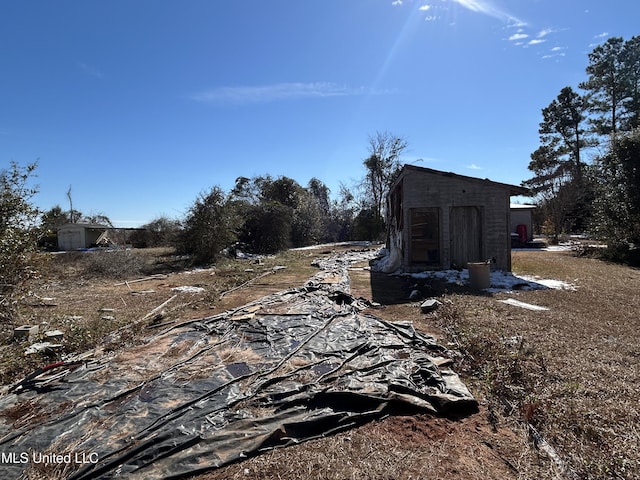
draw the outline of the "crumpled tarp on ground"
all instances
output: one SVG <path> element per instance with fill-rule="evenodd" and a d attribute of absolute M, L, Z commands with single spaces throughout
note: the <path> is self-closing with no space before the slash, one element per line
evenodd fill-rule
<path fill-rule="evenodd" d="M 91 461 L 63 466 L 71 479 L 121 478 L 159 479 L 174 478 L 218 467 L 271 448 L 284 446 L 336 432 L 397 411 L 428 411 L 436 413 L 464 413 L 477 404 L 454 372 L 437 366 L 447 351 L 432 338 L 416 332 L 410 323 L 390 323 L 361 312 L 361 301 L 349 295 L 346 268 L 351 259 L 344 256 L 317 263 L 323 270 L 304 286 L 260 299 L 231 312 L 166 329 L 144 344 L 111 357 L 53 370 L 54 380 L 46 385 L 30 384 L 0 398 L 0 452 L 72 454 Z M 16 478 L 35 465 L 17 462 L 0 463 L 1 478 Z"/>

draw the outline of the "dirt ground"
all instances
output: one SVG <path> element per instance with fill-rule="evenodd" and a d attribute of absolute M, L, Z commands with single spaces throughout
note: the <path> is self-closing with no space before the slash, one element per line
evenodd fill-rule
<path fill-rule="evenodd" d="M 243 478 L 270 479 L 324 478 L 405 479 L 426 478 L 469 479 L 640 478 L 640 432 L 637 428 L 640 410 L 637 400 L 640 378 L 640 319 L 640 271 L 565 252 L 519 251 L 513 253 L 513 273 L 562 280 L 576 286 L 575 290 L 544 290 L 477 294 L 460 287 L 370 272 L 363 263 L 350 270 L 352 294 L 383 305 L 370 312 L 387 320 L 411 320 L 418 329 L 437 337 L 441 343 L 462 352 L 454 367 L 481 405 L 478 413 L 462 418 L 440 418 L 424 414 L 392 416 L 336 435 L 277 450 L 193 478 L 205 480 Z M 258 261 L 233 262 L 210 269 L 184 271 L 176 267 L 155 265 L 149 274 L 119 279 L 87 276 L 74 262 L 57 261 L 33 286 L 21 305 L 21 321 L 65 332 L 63 354 L 83 345 L 95 348 L 95 355 L 133 345 L 162 325 L 208 316 L 239 306 L 264 295 L 302 284 L 315 271 L 310 262 L 337 249 L 324 247 L 316 250 L 304 250 Z M 0 348 L 0 375 L 5 386 L 62 352 L 31 356 L 20 362 L 11 361 L 21 355 L 25 345 L 6 340 Z M 434 313 L 422 314 L 418 303 L 407 300 L 410 290 L 417 289 L 440 300 L 442 306 Z M 545 311 L 532 311 L 499 302 L 507 297 L 549 308 Z M 172 289 L 183 286 L 200 287 L 199 293 L 178 292 Z"/>

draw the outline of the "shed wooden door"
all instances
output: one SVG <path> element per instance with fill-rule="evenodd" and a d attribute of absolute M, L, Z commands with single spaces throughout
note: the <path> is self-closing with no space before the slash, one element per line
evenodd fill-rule
<path fill-rule="evenodd" d="M 468 262 L 475 262 L 484 260 L 483 255 L 483 244 L 482 211 L 481 207 L 468 206 L 463 207 L 452 207 L 450 213 L 450 229 L 449 233 L 450 237 L 451 257 L 452 266 L 465 267 Z"/>
<path fill-rule="evenodd" d="M 412 208 L 410 211 L 410 233 L 411 237 L 410 250 L 410 263 L 420 265 L 440 265 L 440 221 L 439 209 L 435 208 Z"/>

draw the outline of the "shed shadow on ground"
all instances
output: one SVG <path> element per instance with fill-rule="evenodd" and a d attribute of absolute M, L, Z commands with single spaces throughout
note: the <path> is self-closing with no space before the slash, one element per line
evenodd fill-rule
<path fill-rule="evenodd" d="M 491 294 L 484 291 L 473 290 L 467 283 L 462 285 L 449 282 L 443 279 L 433 278 L 416 278 L 408 276 L 387 274 L 380 272 L 370 271 L 370 284 L 372 295 L 372 301 L 385 305 L 391 305 L 408 303 L 422 299 L 441 296 L 453 293 L 486 296 Z M 414 289 L 421 293 L 418 298 L 414 300 L 410 299 L 411 293 Z"/>

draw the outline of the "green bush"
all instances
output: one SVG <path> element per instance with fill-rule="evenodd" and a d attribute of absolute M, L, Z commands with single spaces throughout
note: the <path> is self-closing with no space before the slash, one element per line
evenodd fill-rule
<path fill-rule="evenodd" d="M 23 167 L 12 161 L 9 169 L 0 173 L 0 319 L 12 319 L 15 313 L 14 303 L 14 297 L 26 280 L 34 274 L 33 257 L 37 247 L 38 233 L 36 226 L 39 211 L 31 202 L 32 197 L 37 193 L 37 189 L 28 185 L 29 181 L 37 165 L 33 164 Z"/>
<path fill-rule="evenodd" d="M 233 244 L 236 239 L 234 226 L 237 224 L 236 211 L 231 205 L 223 191 L 218 187 L 214 187 L 206 194 L 201 194 L 196 200 L 190 209 L 183 223 L 183 229 L 180 234 L 177 244 L 178 251 L 191 255 L 194 264 L 209 264 L 215 262 L 220 256 L 223 250 Z"/>
<path fill-rule="evenodd" d="M 278 202 L 271 201 L 269 202 L 264 202 L 251 208 L 244 223 L 241 239 L 244 243 L 248 245 L 251 251 L 257 253 L 274 253 L 291 247 L 291 221 L 293 213 L 293 209 Z"/>

